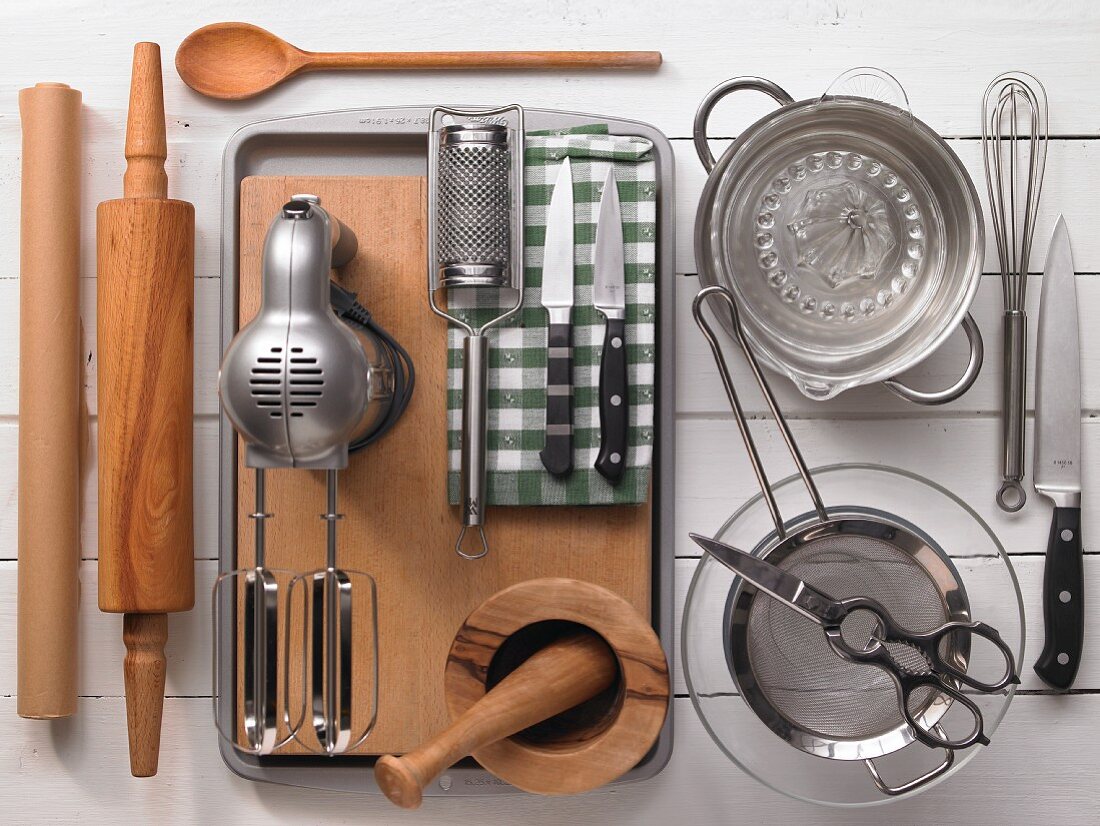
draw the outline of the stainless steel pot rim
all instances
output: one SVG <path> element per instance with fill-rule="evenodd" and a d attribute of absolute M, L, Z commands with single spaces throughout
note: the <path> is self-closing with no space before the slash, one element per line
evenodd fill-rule
<path fill-rule="evenodd" d="M 887 118 L 935 155 L 932 162 L 949 171 L 955 212 L 966 218 L 953 241 L 964 240 L 952 280 L 956 286 L 940 302 L 950 311 L 924 312 L 919 322 L 925 329 L 891 354 L 887 352 L 869 367 L 857 365 L 844 369 L 844 354 L 833 357 L 827 367 L 814 364 L 812 358 L 791 359 L 778 347 L 771 332 L 759 326 L 752 312 L 744 313 L 743 323 L 747 335 L 769 366 L 791 377 L 806 395 L 827 398 L 854 386 L 888 379 L 924 360 L 944 343 L 964 319 L 972 303 L 980 281 L 984 251 L 984 223 L 976 189 L 958 157 L 930 127 L 901 108 L 871 99 L 839 95 L 788 103 L 749 126 L 719 158 L 704 185 L 696 217 L 695 236 L 698 274 L 703 285 L 725 284 L 739 294 L 738 281 L 731 270 L 723 219 L 736 205 L 732 196 L 740 184 L 731 170 L 747 148 L 754 151 L 759 136 L 795 116 L 805 117 L 809 125 L 816 116 L 843 106 L 846 116 L 865 118 L 872 112 L 877 122 Z M 728 320 L 721 320 L 724 327 L 732 334 Z M 945 197 L 937 191 L 938 201 Z"/>

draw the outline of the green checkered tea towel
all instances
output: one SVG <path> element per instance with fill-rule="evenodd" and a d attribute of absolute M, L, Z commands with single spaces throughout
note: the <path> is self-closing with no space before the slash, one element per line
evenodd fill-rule
<path fill-rule="evenodd" d="M 488 405 L 488 500 L 490 505 L 567 505 L 641 503 L 648 499 L 653 442 L 655 405 L 657 181 L 651 141 L 638 137 L 609 135 L 605 124 L 527 135 L 525 157 L 525 281 L 522 308 L 511 319 L 491 329 Z M 570 157 L 574 190 L 575 230 L 573 334 L 574 430 L 574 469 L 566 479 L 557 479 L 545 470 L 538 455 L 544 444 L 548 318 L 540 302 L 546 212 L 563 158 Z M 627 310 L 626 325 L 629 389 L 629 430 L 625 472 L 618 485 L 612 486 L 593 467 L 599 448 L 598 381 L 605 321 L 593 306 L 593 260 L 596 215 L 609 162 L 615 166 L 623 223 Z M 451 326 L 448 343 L 448 392 L 449 496 L 452 504 L 459 503 L 462 388 L 462 332 Z M 499 314 L 502 297 L 497 290 L 454 290 L 447 301 L 457 317 L 481 323 Z"/>

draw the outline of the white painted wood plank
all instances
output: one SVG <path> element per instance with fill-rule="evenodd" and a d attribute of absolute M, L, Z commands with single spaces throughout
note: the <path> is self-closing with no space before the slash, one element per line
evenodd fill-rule
<path fill-rule="evenodd" d="M 999 474 L 999 421 L 989 417 L 927 419 L 838 419 L 792 420 L 791 427 L 811 467 L 843 462 L 870 462 L 904 468 L 940 483 L 962 495 L 992 527 L 1011 553 L 1031 553 L 1044 551 L 1051 507 L 1043 498 L 1031 493 L 1028 506 L 1016 515 L 1004 514 L 992 501 Z M 733 420 L 727 417 L 705 418 L 685 417 L 677 423 L 676 485 L 678 493 L 676 508 L 677 525 L 682 528 L 676 551 L 681 556 L 695 554 L 694 546 L 686 538 L 686 530 L 711 531 L 758 490 Z M 218 459 L 216 418 L 202 418 L 195 421 L 195 449 L 196 557 L 211 559 L 217 558 Z M 17 480 L 14 473 L 0 477 L 0 559 L 15 558 L 17 521 Z M 770 420 L 755 420 L 749 425 L 774 479 L 793 471 L 787 451 Z M 84 484 L 83 557 L 91 560 L 97 557 L 96 516 L 95 447 L 93 438 Z M 1086 475 L 1084 529 L 1085 547 L 1092 547 L 1092 537 L 1100 534 L 1100 493 Z M 0 421 L 0 460 L 15 468 L 17 449 L 17 424 Z M 1100 460 L 1100 421 L 1090 419 L 1083 425 L 1086 467 Z"/>
<path fill-rule="evenodd" d="M 122 137 L 132 42 L 157 39 L 164 47 L 173 193 L 198 205 L 198 266 L 196 411 L 212 416 L 196 423 L 198 547 L 214 549 L 216 538 L 216 401 L 221 151 L 231 131 L 250 120 L 348 106 L 515 100 L 534 106 L 608 113 L 650 121 L 674 138 L 686 138 L 696 103 L 714 83 L 734 74 L 770 74 L 798 97 L 811 96 L 852 63 L 878 63 L 895 72 L 909 91 L 915 113 L 946 135 L 974 136 L 981 89 L 995 73 L 1015 65 L 1030 68 L 1045 80 L 1051 95 L 1053 132 L 1068 136 L 1100 136 L 1100 103 L 1093 93 L 1100 8 L 1082 1 L 1006 8 L 999 2 L 849 3 L 815 0 L 763 5 L 745 0 L 700 0 L 674 9 L 656 1 L 528 7 L 518 16 L 511 0 L 486 0 L 472 16 L 468 4 L 447 0 L 402 6 L 377 32 L 347 22 L 364 19 L 361 3 L 328 0 L 305 18 L 290 0 L 256 4 L 227 0 L 214 9 L 160 4 L 153 13 L 133 0 L 99 6 L 69 0 L 38 5 L 33 15 L 15 4 L 0 10 L 6 45 L 0 56 L 0 198 L 16 203 L 20 143 L 14 90 L 44 79 L 67 80 L 85 91 L 84 306 L 87 329 L 94 330 L 94 205 L 120 192 Z M 813 808 L 770 793 L 728 764 L 711 743 L 685 700 L 677 700 L 677 751 L 670 769 L 648 784 L 566 800 L 429 801 L 421 812 L 402 817 L 410 823 L 464 820 L 487 823 L 728 822 L 730 818 L 805 823 L 1004 821 L 1095 822 L 1100 816 L 1100 794 L 1094 781 L 1096 696 L 1019 697 L 993 747 L 946 786 L 889 809 L 842 813 Z M 216 754 L 207 699 L 168 699 L 160 777 L 136 782 L 126 770 L 123 704 L 119 699 L 84 700 L 79 717 L 57 726 L 17 719 L 9 696 L 2 700 L 16 729 L 3 745 L 8 772 L 0 772 L 0 798 L 11 821 L 109 819 L 113 822 L 312 822 L 320 820 L 392 821 L 394 811 L 377 799 L 254 786 L 229 775 Z M 245 105 L 207 102 L 185 88 L 170 68 L 175 45 L 193 27 L 216 19 L 252 19 L 308 48 L 661 48 L 668 62 L 659 74 L 353 74 L 306 77 Z M 787 410 L 795 417 L 880 419 L 875 421 L 795 423 L 812 464 L 854 457 L 905 465 L 966 493 L 1012 549 L 1043 550 L 1048 510 L 1039 504 L 1010 521 L 991 506 L 999 440 L 991 413 L 999 407 L 999 297 L 996 282 L 984 285 L 977 310 L 989 347 L 987 369 L 969 396 L 947 410 L 916 411 L 877 389 L 859 390 L 825 406 L 802 401 L 777 381 Z M 753 489 L 704 345 L 686 315 L 679 320 L 680 439 L 678 533 L 699 524 L 712 528 Z M 1062 210 L 1071 222 L 1078 271 L 1100 273 L 1100 236 L 1092 180 L 1099 143 L 1072 138 L 1053 142 L 1032 270 L 1040 269 L 1052 220 Z M 13 223 L 0 237 L 0 438 L 0 455 L 15 468 L 18 241 Z M 171 620 L 169 694 L 206 693 L 210 640 L 203 595 L 214 563 L 199 564 L 200 608 Z M 84 563 L 86 633 L 81 690 L 118 696 L 121 652 L 119 618 L 99 614 L 94 601 L 94 562 Z M 690 236 L 702 175 L 689 142 L 678 140 L 678 268 L 694 271 Z M 0 626 L 9 632 L 0 644 L 0 667 L 13 691 L 14 563 L 0 561 Z M 1017 564 L 1029 600 L 1029 661 L 1037 650 L 1037 595 L 1042 557 L 1019 557 Z M 714 130 L 730 136 L 767 111 L 765 101 L 722 106 Z M 14 550 L 15 479 L 0 475 L 0 542 Z M 947 379 L 963 356 L 954 340 L 917 372 L 923 381 Z M 952 142 L 982 190 L 977 144 L 964 140 Z M 94 483 L 86 486 L 85 553 L 94 555 Z M 1100 304 L 1087 279 L 1080 279 L 1083 318 Z M 1095 359 L 1086 365 L 1086 404 L 1100 410 L 1089 376 L 1096 374 Z M 1094 655 L 1083 667 L 1084 684 L 1095 686 Z M 681 594 L 694 561 L 679 560 Z M 89 384 L 94 388 L 94 349 L 88 336 Z M 893 414 L 925 418 L 900 424 L 881 420 Z M 1098 452 L 1089 426 L 1085 452 Z M 776 459 L 781 448 L 772 442 L 765 453 Z"/>
<path fill-rule="evenodd" d="M 1075 269 L 1079 272 L 1100 272 L 1100 236 L 1091 230 L 1100 220 L 1100 204 L 1094 196 L 1094 177 L 1081 171 L 1096 168 L 1100 161 L 1100 142 L 1093 140 L 1050 140 L 1046 169 L 1029 270 L 1034 273 L 1042 273 L 1050 238 L 1059 215 L 1064 213 L 1073 243 Z M 678 272 L 697 273 L 699 265 L 694 256 L 693 244 L 696 210 L 707 177 L 691 140 L 673 140 L 676 159 L 676 256 Z M 978 192 L 986 222 L 986 248 L 984 272 L 1000 273 L 984 174 L 981 144 L 979 140 L 949 140 L 949 147 L 959 156 Z M 713 141 L 712 150 L 717 157 L 729 145 L 728 141 Z M 982 89 L 976 87 L 972 91 L 976 119 Z M 736 107 L 734 95 L 726 106 Z M 669 133 L 679 138 L 681 132 Z"/>
<path fill-rule="evenodd" d="M 196 602 L 193 611 L 169 614 L 168 640 L 165 649 L 167 659 L 166 696 L 211 697 L 212 632 L 211 595 L 217 572 L 216 561 L 201 560 L 196 563 Z M 123 666 L 122 615 L 100 612 L 97 599 L 98 575 L 96 561 L 88 560 L 82 563 L 80 571 L 81 595 L 79 622 L 79 662 L 78 693 L 83 697 L 124 697 Z M 0 565 L 0 627 L 14 632 L 0 635 L 0 696 L 17 696 L 17 641 L 14 631 L 17 625 L 17 578 L 15 561 L 2 561 Z"/>
<path fill-rule="evenodd" d="M 195 553 L 197 558 L 217 559 L 218 467 L 218 421 L 211 416 L 194 421 L 194 471 L 193 492 L 195 512 Z M 16 420 L 0 421 L 0 467 L 10 468 L 9 472 L 0 474 L 0 559 L 15 559 L 17 554 L 18 500 L 17 462 L 18 448 L 18 425 Z M 98 554 L 97 520 L 98 510 L 96 422 L 91 421 L 86 465 L 82 474 L 82 497 L 83 509 L 81 529 L 83 559 L 96 559 Z"/>
<path fill-rule="evenodd" d="M 853 388 L 826 402 L 804 397 L 787 378 L 771 373 L 767 374 L 784 415 L 790 418 L 862 417 L 875 416 L 938 418 L 972 415 L 999 416 L 1001 408 L 1003 303 L 999 276 L 984 275 L 971 310 L 983 335 L 985 354 L 982 371 L 970 390 L 957 401 L 937 407 L 920 406 L 901 399 L 879 384 Z M 699 278 L 686 277 L 678 279 L 676 349 L 677 413 L 728 416 L 730 408 L 709 347 L 692 317 L 692 302 L 700 287 Z M 1100 305 L 1100 277 L 1077 275 L 1077 283 L 1081 323 L 1082 387 L 1082 408 L 1087 416 L 1100 412 L 1100 327 L 1087 321 Z M 952 385 L 970 358 L 965 334 L 958 329 L 938 350 L 902 376 L 913 386 L 926 391 Z M 767 410 L 738 346 L 723 335 L 730 370 L 747 412 L 755 416 Z M 1033 387 L 1041 276 L 1029 277 L 1028 302 L 1028 389 L 1026 402 L 1029 416 L 1034 407 Z"/>
<path fill-rule="evenodd" d="M 972 311 L 983 333 L 986 354 L 982 372 L 972 389 L 958 401 L 934 409 L 905 402 L 880 386 L 854 388 L 825 403 L 804 398 L 788 380 L 777 377 L 771 382 L 786 415 L 793 417 L 819 417 L 885 415 L 928 417 L 996 414 L 1000 409 L 1001 320 L 1003 308 L 998 276 L 984 276 Z M 676 347 L 677 411 L 681 413 L 727 415 L 728 406 L 708 348 L 691 315 L 691 302 L 699 288 L 699 280 L 693 276 L 676 279 L 677 322 Z M 220 357 L 220 281 L 206 278 L 195 280 L 195 414 L 213 416 L 219 414 L 216 379 Z M 18 280 L 0 279 L 0 417 L 18 415 Z M 969 357 L 964 334 L 958 330 L 941 348 L 905 376 L 915 386 L 925 389 L 946 386 L 955 380 Z M 92 415 L 97 410 L 94 279 L 82 279 L 82 311 L 84 324 L 85 394 Z M 1082 323 L 1083 408 L 1091 413 L 1100 409 L 1100 335 L 1098 326 Z M 751 378 L 739 353 L 732 353 L 729 360 L 737 386 L 746 388 L 746 409 L 753 414 L 764 411 L 764 404 L 751 388 Z M 1041 277 L 1032 276 L 1028 289 L 1029 331 L 1029 375 L 1033 375 Z M 1081 318 L 1088 319 L 1091 308 L 1100 308 L 1100 277 L 1077 276 Z M 1028 410 L 1034 400 L 1028 392 Z"/>
<path fill-rule="evenodd" d="M 341 108 L 368 103 L 488 103 L 518 100 L 530 105 L 598 112 L 614 107 L 625 115 L 650 120 L 671 135 L 683 132 L 703 94 L 722 78 L 740 74 L 768 74 L 798 99 L 821 95 L 832 78 L 854 65 L 879 65 L 895 73 L 907 90 L 913 111 L 945 135 L 976 135 L 981 93 L 990 78 L 1007 68 L 1026 66 L 1046 81 L 1051 100 L 1051 129 L 1057 134 L 1097 134 L 1100 106 L 1093 95 L 1095 42 L 1100 29 L 1100 12 L 1085 0 L 1006 10 L 994 0 L 962 4 L 941 0 L 915 5 L 899 0 L 863 4 L 813 0 L 763 5 L 746 0 L 698 0 L 677 5 L 674 15 L 658 0 L 595 6 L 526 5 L 520 15 L 510 0 L 486 0 L 474 10 L 457 0 L 405 5 L 387 16 L 384 29 L 348 24 L 361 18 L 362 7 L 350 0 L 329 0 L 325 13 L 302 15 L 300 5 L 287 0 L 261 4 L 226 2 L 199 15 L 189 6 L 158 7 L 155 17 L 135 0 L 98 6 L 68 2 L 41 5 L 50 25 L 12 5 L 0 17 L 10 43 L 1 61 L 3 113 L 14 112 L 14 90 L 49 77 L 75 83 L 104 115 L 87 124 L 92 138 L 113 137 L 119 146 L 136 19 L 142 36 L 163 44 L 170 145 L 184 135 L 226 137 L 228 124 L 284 113 Z M 204 100 L 185 87 L 170 67 L 176 46 L 195 26 L 218 19 L 249 19 L 308 49 L 507 49 L 512 48 L 661 49 L 666 63 L 658 73 L 476 72 L 399 72 L 308 75 L 243 104 L 230 105 Z M 485 25 L 486 20 L 508 21 L 507 25 Z"/>
<path fill-rule="evenodd" d="M 1044 558 L 1040 556 L 1015 556 L 1012 561 L 1021 589 L 1025 611 L 1025 653 L 1022 663 L 1018 664 L 1022 691 L 1050 691 L 1034 672 L 1032 666 L 1043 647 L 1043 620 L 1041 592 Z M 1100 636 L 1092 630 L 1100 627 L 1100 605 L 1095 598 L 1086 598 L 1086 637 L 1081 666 L 1074 688 L 1088 690 L 1100 689 Z M 674 678 L 674 692 L 682 696 L 688 692 L 681 656 L 680 638 L 682 618 L 688 590 L 699 562 L 695 559 L 680 558 L 676 560 L 675 579 L 675 618 L 676 664 Z M 960 575 L 966 583 L 974 583 L 973 591 L 980 591 L 991 580 L 988 568 L 994 564 L 992 560 L 971 560 L 956 561 Z M 974 617 L 1000 629 L 1007 629 L 1015 624 L 1016 605 L 1007 594 L 1003 603 L 991 606 L 988 614 Z M 1100 583 L 1100 557 L 1089 555 L 1085 562 L 1087 596 L 1095 594 Z"/>
<path fill-rule="evenodd" d="M 1093 823 L 1100 814 L 1100 790 L 1093 771 L 1100 757 L 1093 724 L 1100 711 L 1100 697 L 1025 696 L 1017 698 L 992 744 L 952 779 L 914 798 L 883 808 L 837 810 L 800 803 L 768 790 L 730 763 L 710 740 L 686 699 L 674 700 L 676 744 L 670 764 L 653 780 L 575 797 L 547 798 L 523 795 L 483 798 L 426 798 L 421 810 L 399 813 L 383 798 L 250 783 L 231 774 L 221 761 L 209 716 L 209 701 L 201 699 L 166 699 L 159 775 L 137 781 L 128 774 L 123 700 L 119 699 L 84 699 L 75 718 L 55 724 L 16 718 L 13 698 L 0 698 L 0 710 L 11 723 L 0 749 L 7 771 L 0 776 L 0 794 L 9 822 L 87 822 L 187 824 L 232 822 L 238 826 L 334 822 L 431 824 L 442 823 L 514 824 L 705 823 L 833 824 L 1038 822 L 1072 824 Z"/>
<path fill-rule="evenodd" d="M 167 696 L 199 697 L 211 695 L 212 636 L 211 631 L 211 590 L 218 570 L 215 561 L 201 560 L 196 563 L 196 606 L 192 611 L 173 614 L 169 616 Z M 96 598 L 97 572 L 95 561 L 86 561 L 81 565 L 80 664 L 78 691 L 82 697 L 123 697 L 121 617 L 99 611 Z M 1016 556 L 1013 561 L 1024 598 L 1027 632 L 1024 661 L 1020 670 L 1024 690 L 1042 690 L 1046 688 L 1030 668 L 1041 649 L 1043 633 L 1041 591 L 1044 558 L 1037 556 Z M 1086 647 L 1075 689 L 1100 690 L 1100 635 L 1090 631 L 1100 627 L 1100 602 L 1090 598 L 1086 602 Z M 680 557 L 675 564 L 674 655 L 676 659 L 674 693 L 687 695 L 680 658 L 680 628 L 686 595 L 699 560 Z M 14 562 L 0 562 L 0 628 L 16 628 L 16 567 Z M 17 695 L 16 639 L 14 634 L 0 635 L 0 697 Z M 963 560 L 957 562 L 962 576 L 978 592 L 990 581 L 985 561 Z M 1086 556 L 1086 592 L 1090 595 L 1100 594 L 1100 556 Z M 1008 628 L 1015 608 L 1008 598 L 995 612 L 981 618 L 995 627 Z"/>
<path fill-rule="evenodd" d="M 1041 553 L 1045 551 L 1052 505 L 1028 487 L 1029 503 L 1017 514 L 1005 514 L 996 505 L 993 498 L 1000 481 L 998 421 L 988 419 L 798 420 L 789 424 L 810 468 L 845 462 L 866 463 L 901 468 L 941 484 L 965 500 L 988 523 L 1010 553 Z M 760 491 L 736 427 L 731 419 L 681 420 L 678 427 L 676 468 L 678 555 L 696 555 L 695 545 L 686 537 L 687 531 L 713 532 L 742 504 Z M 1085 500 L 1083 534 L 1086 549 L 1094 549 L 1100 533 L 1100 496 L 1087 469 L 1100 463 L 1100 422 L 1091 419 L 1084 427 Z M 773 481 L 796 472 L 785 445 L 770 419 L 749 422 L 763 461 Z M 950 525 L 939 528 L 939 534 L 949 534 Z"/>
<path fill-rule="evenodd" d="M 1088 229 L 1100 222 L 1100 205 L 1093 196 L 1091 177 L 1080 172 L 1100 165 L 1100 140 L 1063 139 L 1051 141 L 1030 270 L 1041 273 L 1049 240 L 1059 214 L 1065 214 L 1073 241 L 1076 269 L 1080 272 L 1100 272 L 1100 237 Z M 179 170 L 171 180 L 172 195 L 204 207 L 196 210 L 196 276 L 204 279 L 220 277 L 221 197 L 222 154 L 231 132 L 256 118 L 244 118 L 227 125 L 223 135 L 203 140 L 184 139 L 170 144 L 169 170 Z M 94 215 L 97 202 L 120 195 L 119 184 L 125 165 L 120 148 L 121 133 L 117 139 L 102 137 L 85 142 L 84 190 L 82 196 L 82 271 L 87 278 L 95 275 Z M 706 178 L 690 139 L 690 121 L 670 133 L 675 157 L 676 271 L 687 273 L 698 272 L 693 247 L 695 212 Z M 999 272 L 989 212 L 979 141 L 954 139 L 948 143 L 960 157 L 979 192 L 986 220 L 985 272 Z M 5 119 L 0 115 L 0 197 L 17 203 L 19 194 L 20 145 L 18 135 L 3 138 Z M 0 235 L 0 279 L 18 276 L 18 235 Z M 636 116 L 627 110 L 579 110 L 625 117 Z M 714 141 L 714 151 L 719 154 L 729 141 Z M 277 115 L 298 114 L 293 109 Z M 372 105 L 389 104 L 386 98 Z"/>

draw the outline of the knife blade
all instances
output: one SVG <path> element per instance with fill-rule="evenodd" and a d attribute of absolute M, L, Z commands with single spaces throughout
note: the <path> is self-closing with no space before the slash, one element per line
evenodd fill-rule
<path fill-rule="evenodd" d="M 572 367 L 572 315 L 574 284 L 574 211 L 573 182 L 570 161 L 567 156 L 562 163 L 556 179 L 547 214 L 541 293 L 541 302 L 548 312 L 547 395 L 544 449 L 539 454 L 546 471 L 557 477 L 567 476 L 572 470 L 573 428 L 572 410 L 573 394 Z"/>
<path fill-rule="evenodd" d="M 605 331 L 601 356 L 599 384 L 600 447 L 595 464 L 597 471 L 613 485 L 621 480 L 626 464 L 628 426 L 627 359 L 625 331 L 625 270 L 621 212 L 613 164 L 609 166 L 603 184 L 596 229 L 594 259 L 594 307 L 605 317 Z"/>
<path fill-rule="evenodd" d="M 1083 572 L 1081 532 L 1081 385 L 1077 298 L 1070 238 L 1065 221 L 1060 215 L 1051 240 L 1042 282 L 1037 348 L 1034 489 L 1052 501 L 1054 506 L 1045 562 L 1043 594 L 1045 645 L 1033 668 L 1044 681 L 1060 690 L 1071 687 L 1080 663 L 1084 633 Z"/>

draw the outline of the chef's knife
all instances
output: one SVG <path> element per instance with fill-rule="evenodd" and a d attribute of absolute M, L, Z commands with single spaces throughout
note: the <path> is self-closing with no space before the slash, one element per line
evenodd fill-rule
<path fill-rule="evenodd" d="M 623 238 L 620 207 L 613 165 L 609 166 L 603 185 L 596 228 L 594 260 L 594 306 L 606 319 L 599 380 L 600 448 L 595 464 L 597 471 L 613 484 L 620 482 L 625 467 L 628 429 L 627 362 L 625 331 L 625 279 Z"/>
<path fill-rule="evenodd" d="M 1076 675 L 1081 657 L 1084 630 L 1083 571 L 1081 532 L 1081 389 L 1077 299 L 1070 240 L 1064 219 L 1060 216 L 1051 240 L 1043 277 L 1039 317 L 1036 380 L 1036 427 L 1034 474 L 1034 488 L 1055 503 L 1048 543 L 1043 586 L 1045 645 L 1033 669 L 1045 682 L 1059 689 L 1069 689 Z"/>
<path fill-rule="evenodd" d="M 564 477 L 572 471 L 573 426 L 572 411 L 573 392 L 572 369 L 572 315 L 574 283 L 574 212 L 573 183 L 570 162 L 568 157 L 561 164 L 548 208 L 542 274 L 541 303 L 549 313 L 545 442 L 540 457 L 546 470 L 555 476 Z"/>

